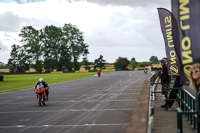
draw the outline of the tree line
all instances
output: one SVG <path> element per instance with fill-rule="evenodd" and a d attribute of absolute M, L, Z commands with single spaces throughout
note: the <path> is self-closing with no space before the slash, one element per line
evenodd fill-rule
<path fill-rule="evenodd" d="M 151 66 L 153 64 L 158 64 L 159 62 L 158 58 L 155 56 L 151 56 L 149 60 L 149 62 L 137 62 L 135 58 L 133 58 L 130 60 L 129 60 L 125 57 L 119 57 L 114 64 L 116 69 L 117 68 L 124 70 L 127 70 L 128 68 L 134 70 L 134 68 L 142 67 L 143 68 L 149 66 Z"/>
<path fill-rule="evenodd" d="M 135 58 L 133 58 L 130 60 L 129 60 L 125 57 L 118 57 L 114 63 L 115 68 L 118 69 L 116 68 L 123 70 L 127 70 L 128 68 L 134 70 L 134 68 L 138 68 L 139 67 L 143 68 L 149 66 L 151 66 L 153 64 L 158 64 L 159 62 L 158 58 L 155 56 L 151 56 L 151 59 L 150 57 L 149 62 L 145 61 L 147 62 L 137 62 Z M 94 69 L 98 68 L 103 69 L 105 68 L 105 64 L 107 64 L 105 58 L 104 60 L 102 55 L 101 54 L 99 58 L 94 60 L 94 62 L 89 62 L 87 58 L 88 57 L 84 57 L 82 62 L 79 62 L 80 65 L 84 65 L 86 70 L 90 70 L 91 68 L 90 64 L 91 65 L 94 65 Z M 9 64 L 5 64 L 1 62 L 0 63 L 0 67 L 1 69 L 5 69 L 9 68 L 8 65 Z"/>
<path fill-rule="evenodd" d="M 27 71 L 31 67 L 37 71 L 42 72 L 43 67 L 47 71 L 51 71 L 55 69 L 59 71 L 64 71 L 66 70 L 71 71 L 72 69 L 76 70 L 80 70 L 80 65 L 78 61 L 81 56 L 82 56 L 86 59 L 89 53 L 88 49 L 88 45 L 84 42 L 84 38 L 83 33 L 74 25 L 70 24 L 66 24 L 62 27 L 57 27 L 52 25 L 50 26 L 46 26 L 42 29 L 38 30 L 31 26 L 27 26 L 23 27 L 19 35 L 21 38 L 21 45 L 14 44 L 13 43 L 9 61 L 8 59 L 8 66 L 11 72 L 23 72 Z"/>

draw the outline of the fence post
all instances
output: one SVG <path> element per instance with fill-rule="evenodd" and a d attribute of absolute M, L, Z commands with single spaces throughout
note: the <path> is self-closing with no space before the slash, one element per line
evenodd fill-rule
<path fill-rule="evenodd" d="M 167 112 L 168 110 L 168 95 L 167 97 L 168 93 L 167 87 L 165 87 L 165 108 Z"/>
<path fill-rule="evenodd" d="M 182 110 L 179 108 L 177 108 L 177 128 L 178 126 L 177 131 L 178 133 L 182 133 L 183 132 L 182 125 Z"/>
<path fill-rule="evenodd" d="M 184 99 L 184 93 L 183 92 L 185 91 L 181 90 L 181 110 L 184 110 L 184 103 L 183 105 Z"/>

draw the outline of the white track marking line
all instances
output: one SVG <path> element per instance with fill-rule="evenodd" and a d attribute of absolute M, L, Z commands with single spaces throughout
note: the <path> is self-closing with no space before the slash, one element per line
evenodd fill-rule
<path fill-rule="evenodd" d="M 68 125 L 67 124 L 65 125 L 48 125 L 34 126 L 19 125 L 13 126 L 0 126 L 0 128 L 5 128 L 3 129 L 8 128 L 37 128 L 52 127 L 80 127 L 95 126 L 123 126 L 121 125 L 126 126 L 130 123 L 118 123 L 104 124 L 95 124 L 87 123 L 89 124 L 84 124 L 70 125 L 72 124 Z"/>
<path fill-rule="evenodd" d="M 67 110 L 63 109 L 59 110 L 55 110 L 41 111 L 20 111 L 6 112 L 0 112 L 0 114 L 8 114 L 23 113 L 45 113 L 49 112 L 47 113 L 54 112 L 85 112 L 100 111 L 128 111 L 128 110 L 132 111 L 135 109 L 133 108 L 126 108 L 122 109 L 71 109 Z"/>

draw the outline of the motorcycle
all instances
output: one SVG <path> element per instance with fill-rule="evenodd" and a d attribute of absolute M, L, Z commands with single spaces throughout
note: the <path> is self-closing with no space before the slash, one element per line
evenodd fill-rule
<path fill-rule="evenodd" d="M 102 72 L 98 71 L 98 77 L 100 77 L 101 73 Z"/>
<path fill-rule="evenodd" d="M 144 73 L 147 74 L 147 70 L 144 70 Z"/>
<path fill-rule="evenodd" d="M 46 94 L 45 89 L 43 85 L 37 85 L 37 88 L 35 88 L 35 92 L 37 97 L 37 101 L 39 102 L 39 106 L 44 105 L 45 105 L 46 98 Z"/>

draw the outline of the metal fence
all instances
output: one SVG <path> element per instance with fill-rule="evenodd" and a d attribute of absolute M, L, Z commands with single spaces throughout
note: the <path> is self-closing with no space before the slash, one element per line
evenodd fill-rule
<path fill-rule="evenodd" d="M 180 90 L 180 107 L 177 108 L 177 132 L 179 133 L 183 133 L 182 119 L 183 115 L 186 117 L 187 117 L 187 119 L 190 123 L 191 124 L 192 124 L 195 130 L 197 127 L 197 112 L 195 108 L 196 106 L 196 98 L 192 95 L 186 90 L 183 88 L 181 89 Z"/>

